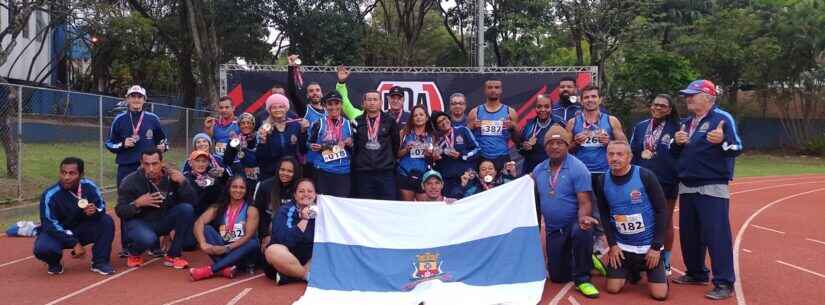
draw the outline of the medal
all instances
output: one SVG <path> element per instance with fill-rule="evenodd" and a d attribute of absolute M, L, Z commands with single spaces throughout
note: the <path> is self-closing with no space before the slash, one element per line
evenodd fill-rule
<path fill-rule="evenodd" d="M 132 128 L 133 132 L 133 137 L 135 140 L 135 142 L 139 141 L 140 137 L 139 135 L 139 131 L 143 121 L 145 112 L 141 111 L 141 114 L 136 126 L 135 125 L 132 121 L 132 117 L 129 113 L 130 124 Z"/>
<path fill-rule="evenodd" d="M 71 194 L 78 199 L 77 205 L 80 209 L 84 209 L 89 205 L 89 201 L 87 199 L 83 198 L 82 197 L 82 182 L 78 182 L 77 194 Z"/>
<path fill-rule="evenodd" d="M 77 206 L 81 209 L 85 209 L 89 204 L 88 200 L 84 199 L 79 199 L 77 203 Z"/>
<path fill-rule="evenodd" d="M 333 145 L 332 148 L 332 152 L 336 154 L 340 153 L 341 151 L 341 150 L 340 146 L 336 145 Z"/>
<path fill-rule="evenodd" d="M 555 173 L 552 172 L 552 167 L 549 163 L 548 165 L 548 169 L 551 175 L 549 175 L 549 179 L 550 189 L 549 194 L 550 198 L 555 196 L 556 185 L 557 185 L 560 172 L 563 165 L 563 163 L 561 163 Z"/>
<path fill-rule="evenodd" d="M 272 125 L 267 122 L 267 123 L 262 124 L 260 128 L 265 132 L 268 133 L 272 130 Z"/>
<path fill-rule="evenodd" d="M 376 118 L 375 117 L 374 123 L 370 123 L 369 117 L 366 119 L 368 130 L 368 139 L 367 148 L 373 150 L 380 148 L 380 143 L 379 145 L 377 138 L 380 127 L 381 117 L 380 112 Z"/>
<path fill-rule="evenodd" d="M 493 180 L 494 179 L 492 175 L 488 175 L 483 178 L 483 179 L 485 183 L 491 183 Z"/>
<path fill-rule="evenodd" d="M 241 140 L 237 138 L 233 138 L 229 143 L 230 147 L 235 148 L 237 148 L 240 144 Z"/>
<path fill-rule="evenodd" d="M 311 219 L 315 219 L 319 213 L 320 211 L 319 207 L 316 205 L 312 205 L 308 207 L 308 218 Z"/>
<path fill-rule="evenodd" d="M 365 145 L 366 148 L 370 150 L 376 150 L 380 149 L 381 145 L 376 141 L 368 141 Z"/>
<path fill-rule="evenodd" d="M 572 103 L 576 103 L 578 98 L 576 97 L 578 96 L 571 96 L 570 95 L 569 100 Z"/>
<path fill-rule="evenodd" d="M 647 149 L 645 149 L 641 154 L 642 159 L 648 160 L 652 158 L 653 156 L 653 152 Z"/>

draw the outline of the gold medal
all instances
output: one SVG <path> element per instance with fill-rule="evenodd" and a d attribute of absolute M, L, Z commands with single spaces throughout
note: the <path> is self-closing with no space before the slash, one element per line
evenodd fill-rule
<path fill-rule="evenodd" d="M 336 154 L 340 153 L 341 151 L 341 150 L 340 146 L 336 145 L 335 144 L 332 148 L 332 152 Z"/>
<path fill-rule="evenodd" d="M 77 205 L 80 209 L 84 209 L 89 205 L 89 201 L 86 199 L 79 199 L 77 203 Z"/>
<path fill-rule="evenodd" d="M 648 160 L 652 158 L 653 156 L 653 152 L 647 149 L 645 149 L 641 154 L 642 159 Z"/>
<path fill-rule="evenodd" d="M 272 125 L 268 123 L 263 123 L 260 128 L 265 132 L 269 133 L 272 129 Z"/>

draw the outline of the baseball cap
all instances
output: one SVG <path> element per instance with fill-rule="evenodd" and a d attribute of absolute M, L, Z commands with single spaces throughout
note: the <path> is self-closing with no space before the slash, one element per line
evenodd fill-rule
<path fill-rule="evenodd" d="M 330 91 L 330 92 L 326 94 L 323 98 L 323 102 L 326 104 L 329 101 L 336 101 L 341 102 L 342 98 L 342 96 L 336 91 Z"/>
<path fill-rule="evenodd" d="M 190 162 L 192 160 L 198 159 L 196 158 L 203 156 L 208 158 L 211 156 L 207 152 L 199 150 L 195 150 L 190 154 L 189 158 Z"/>
<path fill-rule="evenodd" d="M 715 84 L 707 80 L 696 80 L 691 82 L 686 89 L 680 91 L 680 94 L 685 95 L 694 95 L 700 93 L 705 93 L 712 96 L 717 96 L 716 88 Z"/>
<path fill-rule="evenodd" d="M 544 142 L 545 146 L 550 140 L 559 139 L 563 141 L 568 145 L 570 145 L 572 138 L 571 134 L 563 127 L 558 124 L 553 124 L 547 132 L 544 137 Z"/>
<path fill-rule="evenodd" d="M 134 85 L 127 90 L 126 96 L 128 96 L 134 93 L 137 93 L 145 97 L 146 97 L 146 90 L 140 86 L 138 85 Z"/>
<path fill-rule="evenodd" d="M 389 96 L 398 95 L 403 96 L 404 94 L 403 90 L 401 87 L 397 86 L 394 86 L 390 88 L 389 92 Z"/>
<path fill-rule="evenodd" d="M 426 172 L 425 172 L 421 180 L 421 186 L 423 187 L 426 182 L 431 178 L 437 178 L 438 180 L 443 182 L 443 180 L 442 175 L 438 172 L 434 170 L 430 170 Z"/>

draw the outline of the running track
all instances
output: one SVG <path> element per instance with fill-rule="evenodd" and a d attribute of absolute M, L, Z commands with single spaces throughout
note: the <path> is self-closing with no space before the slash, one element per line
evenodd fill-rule
<path fill-rule="evenodd" d="M 703 294 L 710 287 L 671 285 L 669 304 L 821 304 L 825 297 L 825 217 L 825 175 L 805 175 L 801 176 L 741 178 L 734 181 L 731 211 L 737 267 L 737 297 L 719 302 L 714 302 L 704 299 Z M 185 272 L 168 269 L 158 261 L 153 261 L 138 269 L 127 269 L 123 259 L 114 258 L 113 263 L 118 272 L 114 277 L 103 277 L 88 271 L 88 259 L 74 260 L 67 254 L 64 258 L 66 273 L 56 277 L 46 275 L 45 266 L 31 256 L 33 238 L 11 238 L 3 236 L 0 241 L 0 294 L 5 304 L 276 304 L 290 304 L 302 294 L 304 286 L 295 284 L 279 287 L 261 275 L 243 275 L 231 280 L 219 278 L 192 283 Z M 628 285 L 621 295 L 609 295 L 604 292 L 604 278 L 594 277 L 594 282 L 602 291 L 602 298 L 595 300 L 586 299 L 567 285 L 547 284 L 540 304 L 635 304 L 662 304 L 647 297 L 644 280 L 638 285 Z M 186 254 L 193 266 L 208 263 L 208 257 L 199 253 L 191 252 Z M 673 255 L 674 268 L 684 271 L 677 243 Z M 115 242 L 115 254 L 119 249 L 119 242 Z"/>

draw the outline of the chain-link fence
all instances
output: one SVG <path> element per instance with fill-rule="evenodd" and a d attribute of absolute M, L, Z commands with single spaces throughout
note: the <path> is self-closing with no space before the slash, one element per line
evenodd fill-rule
<path fill-rule="evenodd" d="M 115 116 L 127 110 L 124 98 L 85 93 L 9 84 L 0 84 L 0 180 L 0 202 L 35 201 L 46 187 L 57 182 L 59 171 L 59 161 L 71 155 L 85 160 L 85 176 L 94 180 L 105 189 L 114 189 L 116 173 L 115 155 L 107 150 L 104 145 L 109 135 L 111 124 Z M 204 111 L 176 106 L 156 103 L 149 97 L 143 109 L 157 114 L 168 138 L 170 149 L 164 159 L 176 166 L 180 166 L 191 146 L 191 139 L 194 134 L 201 132 L 204 118 L 208 113 Z"/>

